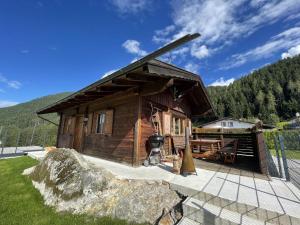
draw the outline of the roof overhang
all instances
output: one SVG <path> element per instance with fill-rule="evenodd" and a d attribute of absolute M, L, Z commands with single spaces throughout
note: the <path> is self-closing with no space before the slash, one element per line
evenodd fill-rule
<path fill-rule="evenodd" d="M 193 110 L 195 115 L 200 115 L 209 111 L 215 112 L 209 99 L 205 88 L 201 79 L 198 75 L 194 74 L 170 64 L 156 60 L 155 58 L 183 44 L 200 36 L 198 33 L 191 35 L 187 35 L 165 46 L 137 61 L 117 71 L 106 77 L 101 79 L 86 87 L 74 93 L 67 97 L 39 110 L 36 114 L 43 114 L 63 111 L 65 109 L 80 105 L 89 102 L 113 95 L 117 93 L 127 92 L 131 90 L 138 93 L 146 87 L 153 86 L 152 90 L 148 93 L 155 93 L 161 91 L 174 83 L 188 83 L 196 86 L 188 95 L 194 100 L 191 100 L 195 106 Z"/>

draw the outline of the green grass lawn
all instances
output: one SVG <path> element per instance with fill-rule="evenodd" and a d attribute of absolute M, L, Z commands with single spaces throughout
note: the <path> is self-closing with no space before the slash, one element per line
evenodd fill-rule
<path fill-rule="evenodd" d="M 59 224 L 61 225 L 66 224 L 71 225 L 88 224 L 95 225 L 93 224 L 110 225 L 125 225 L 129 224 L 122 220 L 112 219 L 107 217 L 101 218 L 95 218 L 85 215 L 74 215 L 67 213 L 58 213 L 52 208 L 48 207 L 43 204 L 43 199 L 38 190 L 34 188 L 29 178 L 22 175 L 23 170 L 37 164 L 37 161 L 28 157 L 21 157 L 17 158 L 0 160 L 0 224 L 7 225 L 39 225 L 48 224 L 54 225 Z"/>
<path fill-rule="evenodd" d="M 285 150 L 286 156 L 288 159 L 300 159 L 300 150 Z M 270 149 L 272 155 L 275 156 L 276 156 L 276 152 L 275 149 Z M 281 156 L 281 151 L 280 153 L 280 158 Z"/>

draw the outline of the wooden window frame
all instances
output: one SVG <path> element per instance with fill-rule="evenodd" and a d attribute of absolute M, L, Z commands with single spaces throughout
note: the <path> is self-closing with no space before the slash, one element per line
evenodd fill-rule
<path fill-rule="evenodd" d="M 174 136 L 184 136 L 185 132 L 184 127 L 184 125 L 186 118 L 182 116 L 174 115 L 173 113 L 172 118 L 171 123 L 172 121 L 171 128 L 171 134 Z M 175 122 L 177 118 L 180 122 L 179 133 L 177 134 L 175 130 L 176 130 L 175 127 L 176 122 L 175 124 Z"/>
<path fill-rule="evenodd" d="M 105 134 L 104 132 L 105 128 L 106 116 L 106 112 L 104 111 L 99 111 L 101 112 L 97 112 L 97 116 L 96 123 L 95 133 L 98 134 L 104 135 Z M 101 124 L 99 123 L 100 121 L 101 118 L 102 120 Z"/>
<path fill-rule="evenodd" d="M 90 127 L 91 131 L 87 133 L 92 134 L 103 135 L 107 136 L 111 136 L 113 133 L 113 128 L 114 114 L 114 110 L 112 109 L 108 109 L 106 110 L 97 111 L 92 113 L 91 112 L 90 118 L 91 116 L 92 120 L 90 123 Z M 101 123 L 101 128 L 99 127 L 100 125 L 99 121 L 101 118 L 101 114 L 103 119 L 103 120 Z"/>

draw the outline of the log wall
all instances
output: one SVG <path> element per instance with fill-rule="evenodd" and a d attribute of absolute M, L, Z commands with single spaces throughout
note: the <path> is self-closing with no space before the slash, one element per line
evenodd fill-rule
<path fill-rule="evenodd" d="M 143 97 L 141 103 L 142 104 L 141 111 L 141 137 L 139 153 L 139 160 L 138 164 L 141 165 L 142 163 L 147 157 L 150 151 L 148 144 L 148 139 L 155 131 L 152 124 L 151 119 L 151 110 L 150 103 L 151 103 L 162 111 L 158 114 L 161 120 L 161 124 L 163 128 L 163 122 L 162 120 L 163 116 L 163 112 L 169 112 L 173 110 L 177 112 L 175 113 L 185 118 L 189 117 L 191 111 L 187 101 L 175 102 L 169 90 L 167 90 L 164 92 L 156 95 Z M 170 137 L 168 134 L 165 138 L 164 149 L 166 154 L 172 154 L 172 151 L 170 141 Z M 175 147 L 181 147 L 184 143 L 184 135 L 179 136 L 173 136 L 174 143 Z"/>
<path fill-rule="evenodd" d="M 112 109 L 114 110 L 112 134 L 108 135 L 94 133 L 88 130 L 87 131 L 82 140 L 82 149 L 79 149 L 82 153 L 118 162 L 123 162 L 129 164 L 133 164 L 134 133 L 134 126 L 136 121 L 137 115 L 137 109 L 138 105 L 137 96 L 119 100 L 110 100 L 109 102 L 93 103 L 84 107 L 88 107 L 88 113 L 100 110 Z M 74 136 L 74 131 L 70 134 L 63 134 L 60 132 L 58 139 L 58 147 L 66 147 L 73 148 Z M 85 110 L 85 108 L 80 108 L 76 111 L 79 113 L 83 113 Z M 86 129 L 91 129 L 86 123 Z M 79 114 L 75 114 L 74 117 Z M 62 118 L 65 116 L 63 114 Z M 64 129 L 59 129 L 62 131 Z"/>
<path fill-rule="evenodd" d="M 84 146 L 83 153 L 96 156 L 114 161 L 127 163 L 129 164 L 133 164 L 134 135 L 134 128 L 137 116 L 137 98 L 128 99 L 125 103 L 118 105 L 110 105 L 114 110 L 113 127 L 112 136 L 107 136 L 102 134 L 98 134 L 92 133 L 88 135 L 84 138 Z"/>
<path fill-rule="evenodd" d="M 100 110 L 113 109 L 114 113 L 113 118 L 113 124 L 112 135 L 108 135 L 98 134 L 91 131 L 91 122 L 86 122 L 82 130 L 85 132 L 83 135 L 80 152 L 87 154 L 114 161 L 121 162 L 136 166 L 141 165 L 147 157 L 149 153 L 148 144 L 148 137 L 154 133 L 154 129 L 151 122 L 151 111 L 150 102 L 156 107 L 161 108 L 160 117 L 162 127 L 163 125 L 163 112 L 179 115 L 184 118 L 188 118 L 191 111 L 189 105 L 186 101 L 175 102 L 169 90 L 162 93 L 151 96 L 146 96 L 142 97 L 137 95 L 129 97 L 125 96 L 121 99 L 110 99 L 106 101 L 96 101 L 92 103 L 82 105 L 72 109 L 62 112 L 62 126 L 58 138 L 58 147 L 65 147 L 74 148 L 74 132 L 67 134 L 63 133 L 63 126 L 64 117 L 69 116 L 74 117 L 74 123 L 76 122 L 76 115 L 82 115 Z M 184 145 L 184 135 L 173 136 L 175 147 L 180 147 Z M 167 135 L 164 147 L 166 154 L 172 154 L 169 136 Z M 75 130 L 76 125 L 72 123 L 72 130 Z"/>

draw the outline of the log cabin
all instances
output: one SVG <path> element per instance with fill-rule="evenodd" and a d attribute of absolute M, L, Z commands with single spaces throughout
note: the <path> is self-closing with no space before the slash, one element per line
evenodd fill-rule
<path fill-rule="evenodd" d="M 201 36 L 197 34 L 187 35 L 171 43 L 135 62 L 107 76 L 59 101 L 52 104 L 38 111 L 37 115 L 57 112 L 60 117 L 57 135 L 57 148 L 72 148 L 81 153 L 135 166 L 140 166 L 149 154 L 148 139 L 155 132 L 165 137 L 163 149 L 164 154 L 169 155 L 175 147 L 184 147 L 185 133 L 185 127 L 192 127 L 191 118 L 214 112 L 212 106 L 200 76 L 164 62 L 154 59 L 159 56 L 184 43 Z"/>
<path fill-rule="evenodd" d="M 212 112 L 211 104 L 200 76 L 161 61 L 153 59 L 144 63 L 132 71 L 124 73 L 112 74 L 81 90 L 39 111 L 38 114 L 43 114 L 56 112 L 60 115 L 60 119 L 57 137 L 57 147 L 64 148 L 73 148 L 82 153 L 118 162 L 126 163 L 138 167 L 148 157 L 147 139 L 156 131 L 165 137 L 164 150 L 166 154 L 172 154 L 171 136 L 175 147 L 184 146 L 185 125 L 191 128 L 191 118 Z M 156 121 L 153 121 L 153 114 L 155 110 Z"/>

